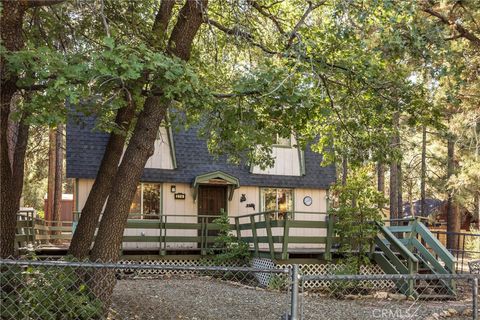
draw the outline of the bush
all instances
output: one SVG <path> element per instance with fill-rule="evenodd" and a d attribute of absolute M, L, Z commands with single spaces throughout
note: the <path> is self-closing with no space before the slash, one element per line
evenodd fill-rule
<path fill-rule="evenodd" d="M 338 184 L 333 187 L 333 195 L 336 199 L 336 205 L 331 208 L 329 214 L 336 215 L 338 219 L 335 225 L 335 230 L 340 238 L 340 252 L 344 254 L 345 258 L 342 262 L 347 264 L 350 274 L 359 273 L 361 265 L 366 265 L 370 263 L 369 257 L 370 249 L 373 244 L 374 239 L 378 232 L 375 221 L 382 221 L 382 213 L 381 209 L 386 203 L 386 198 L 371 185 L 372 177 L 368 168 L 363 168 L 353 172 L 347 180 L 345 185 Z"/>
<path fill-rule="evenodd" d="M 91 294 L 87 286 L 81 279 L 76 269 L 69 267 L 33 267 L 3 266 L 0 280 L 2 285 L 1 310 L 2 315 L 15 319 L 99 319 L 103 317 L 102 303 Z"/>
<path fill-rule="evenodd" d="M 249 245 L 246 243 L 237 239 L 232 233 L 229 219 L 226 213 L 222 212 L 221 216 L 212 221 L 219 227 L 219 232 L 215 239 L 214 244 L 210 251 L 210 253 L 214 255 L 213 259 L 216 264 L 221 264 L 226 262 L 237 261 L 241 263 L 248 263 L 250 259 Z"/>

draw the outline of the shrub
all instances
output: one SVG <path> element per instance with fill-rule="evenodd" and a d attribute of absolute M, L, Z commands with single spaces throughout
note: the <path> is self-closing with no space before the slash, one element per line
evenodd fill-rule
<path fill-rule="evenodd" d="M 336 205 L 331 208 L 329 213 L 338 217 L 337 221 L 335 225 L 335 230 L 340 238 L 340 252 L 343 253 L 345 258 L 343 262 L 348 266 L 349 273 L 359 273 L 361 265 L 369 264 L 370 260 L 368 255 L 378 230 L 374 222 L 382 220 L 382 213 L 381 209 L 386 203 L 385 197 L 374 188 L 371 183 L 373 178 L 367 168 L 363 168 L 353 172 L 347 180 L 345 185 L 336 184 L 333 188 L 333 195 L 336 199 Z"/>
<path fill-rule="evenodd" d="M 232 233 L 230 223 L 228 216 L 224 211 L 221 215 L 213 221 L 219 228 L 219 232 L 215 239 L 213 246 L 209 252 L 215 256 L 213 258 L 215 263 L 220 264 L 231 261 L 235 261 L 247 263 L 250 259 L 249 245 L 246 243 L 237 239 Z"/>
<path fill-rule="evenodd" d="M 103 317 L 102 303 L 91 294 L 87 286 L 81 279 L 76 269 L 69 267 L 32 267 L 4 266 L 1 275 L 2 291 L 1 304 L 1 314 L 16 319 L 99 319 Z"/>

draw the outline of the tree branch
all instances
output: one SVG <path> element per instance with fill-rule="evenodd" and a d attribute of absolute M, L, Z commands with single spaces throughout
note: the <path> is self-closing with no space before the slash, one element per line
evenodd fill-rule
<path fill-rule="evenodd" d="M 458 20 L 454 21 L 450 20 L 444 15 L 434 10 L 430 7 L 423 7 L 421 10 L 428 14 L 439 19 L 442 24 L 453 27 L 459 34 L 459 37 L 462 37 L 468 40 L 473 44 L 478 47 L 480 47 L 480 38 L 478 37 L 472 32 L 464 27 Z"/>
<path fill-rule="evenodd" d="M 29 8 L 39 7 L 43 6 L 47 6 L 59 4 L 65 2 L 65 0 L 27 0 L 26 2 L 26 6 Z"/>
<path fill-rule="evenodd" d="M 260 13 L 260 14 L 269 19 L 273 22 L 277 29 L 281 34 L 285 34 L 285 32 L 282 27 L 276 16 L 264 10 L 264 8 L 255 1 L 253 0 L 249 0 L 248 3 Z"/>
<path fill-rule="evenodd" d="M 298 30 L 303 24 L 310 13 L 317 8 L 326 3 L 326 0 L 324 0 L 314 5 L 311 1 L 308 1 L 308 7 L 300 19 L 292 30 L 290 34 L 286 48 L 288 49 L 292 44 L 294 39 L 297 35 Z"/>

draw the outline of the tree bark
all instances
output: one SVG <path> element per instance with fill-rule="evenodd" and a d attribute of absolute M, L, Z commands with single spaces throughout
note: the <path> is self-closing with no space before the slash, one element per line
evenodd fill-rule
<path fill-rule="evenodd" d="M 18 134 L 13 159 L 13 164 L 9 157 L 8 152 L 9 146 L 7 139 L 8 121 L 10 116 L 12 100 L 18 89 L 16 85 L 18 79 L 18 75 L 8 70 L 4 59 L 4 55 L 0 55 L 0 107 L 1 111 L 0 130 L 0 179 L 0 257 L 6 257 L 13 256 L 15 252 L 15 238 L 16 216 L 19 209 L 20 200 L 23 187 L 24 163 L 29 127 L 24 117 L 19 125 Z M 39 1 L 1 1 L 0 33 L 2 44 L 7 51 L 14 52 L 21 50 L 24 46 L 23 30 L 22 25 L 25 12 L 29 7 L 56 4 L 65 0 L 43 0 Z"/>
<path fill-rule="evenodd" d="M 383 194 L 384 196 L 385 192 L 385 168 L 383 164 L 379 161 L 378 160 L 377 167 L 377 190 Z"/>
<path fill-rule="evenodd" d="M 148 96 L 139 115 L 130 141 L 116 174 L 115 178 L 99 228 L 90 257 L 93 261 L 116 261 L 119 257 L 119 252 L 121 245 L 125 226 L 127 221 L 130 205 L 135 193 L 147 160 L 154 153 L 154 144 L 160 124 L 165 117 L 168 108 L 172 102 L 158 94 Z M 186 1 L 179 13 L 177 22 L 172 31 L 168 44 L 167 52 L 184 60 L 189 60 L 193 40 L 203 21 L 203 14 L 208 0 L 200 1 Z M 95 284 L 92 290 L 102 301 L 108 303 L 114 287 L 114 274 L 110 272 L 95 272 L 91 283 Z M 152 92 L 159 92 L 162 88 L 153 88 Z"/>
<path fill-rule="evenodd" d="M 343 155 L 342 158 L 342 178 L 341 180 L 342 186 L 345 186 L 347 182 L 348 170 L 348 160 L 346 155 Z"/>
<path fill-rule="evenodd" d="M 122 132 L 111 132 L 99 170 L 91 190 L 84 206 L 81 212 L 80 219 L 70 244 L 69 253 L 79 260 L 88 257 L 98 223 L 103 207 L 112 187 L 112 181 L 114 180 L 118 165 L 122 155 L 127 133 L 134 115 L 135 108 L 133 104 L 130 104 L 118 110 L 115 122 Z"/>
<path fill-rule="evenodd" d="M 401 161 L 399 161 L 397 167 L 397 183 L 398 185 L 397 190 L 398 212 L 397 214 L 399 219 L 403 219 L 403 178 Z"/>
<path fill-rule="evenodd" d="M 18 193 L 14 185 L 17 185 L 16 178 L 13 173 L 13 165 L 9 153 L 8 130 L 12 98 L 15 94 L 17 90 L 16 83 L 18 77 L 14 74 L 8 74 L 7 65 L 4 60 L 4 56 L 0 54 L 0 102 L 1 106 L 0 133 L 0 164 L 1 162 L 0 183 L 0 256 L 3 258 L 13 256 L 15 252 L 14 242 L 15 238 L 16 215 L 19 208 L 19 203 L 15 200 Z M 23 46 L 22 23 L 25 9 L 18 2 L 12 1 L 2 1 L 2 8 L 0 20 L 0 34 L 3 46 L 10 51 L 19 51 Z"/>
<path fill-rule="evenodd" d="M 422 127 L 422 141 L 421 162 L 421 179 L 420 183 L 421 211 L 421 215 L 425 217 L 426 209 L 426 154 L 427 132 L 426 127 L 424 124 Z"/>
<path fill-rule="evenodd" d="M 460 232 L 461 224 L 461 218 L 459 212 L 458 207 L 454 199 L 452 190 L 448 190 L 447 211 L 447 248 L 451 250 L 455 253 L 458 248 L 458 235 L 454 234 Z M 454 136 L 450 133 L 447 138 L 447 181 L 454 174 L 455 170 L 455 145 Z"/>
<path fill-rule="evenodd" d="M 55 132 L 55 168 L 54 191 L 53 203 L 52 226 L 59 226 L 61 219 L 61 208 L 63 177 L 63 125 L 59 124 Z M 51 232 L 57 235 L 62 233 L 58 231 Z M 54 241 L 54 243 L 59 243 L 62 241 Z"/>
<path fill-rule="evenodd" d="M 391 225 L 394 225 L 398 223 L 398 219 L 396 222 L 395 220 L 400 218 L 400 209 L 399 188 L 401 184 L 401 172 L 399 172 L 399 162 L 397 159 L 393 159 L 390 164 L 390 177 L 389 186 L 390 190 L 389 195 L 390 209 L 390 213 Z M 398 150 L 400 143 L 399 132 L 399 113 L 395 112 L 392 121 L 393 121 L 392 125 L 394 129 L 393 135 L 391 139 L 391 146 L 392 150 Z"/>
<path fill-rule="evenodd" d="M 88 256 L 94 239 L 94 235 L 106 200 L 111 191 L 113 181 L 122 155 L 127 133 L 130 128 L 135 112 L 135 106 L 127 95 L 127 105 L 119 110 L 118 110 L 115 121 L 116 125 L 120 128 L 120 132 L 113 132 L 111 133 L 94 183 L 81 213 L 80 218 L 71 242 L 69 253 L 78 259 L 83 259 Z M 162 0 L 152 28 L 152 46 L 153 46 L 161 49 L 166 38 L 166 34 L 172 15 L 175 0 Z"/>
<path fill-rule="evenodd" d="M 56 134 L 55 129 L 51 128 L 49 130 L 49 139 L 48 162 L 47 197 L 47 209 L 45 213 L 45 221 L 53 221 L 54 213 L 55 191 L 55 176 L 56 172 L 55 168 L 56 162 Z"/>

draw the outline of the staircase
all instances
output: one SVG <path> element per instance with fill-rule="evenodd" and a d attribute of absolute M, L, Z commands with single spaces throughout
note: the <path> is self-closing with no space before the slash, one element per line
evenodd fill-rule
<path fill-rule="evenodd" d="M 407 275 L 422 274 L 455 274 L 455 259 L 451 254 L 433 234 L 429 230 L 424 224 L 417 219 L 408 221 L 408 225 L 392 226 L 384 226 L 378 222 L 377 225 L 379 231 L 375 239 L 375 246 L 372 252 L 372 257 L 381 268 L 388 274 L 403 274 Z M 456 292 L 455 281 L 447 279 L 419 280 L 408 279 L 396 281 L 397 289 L 403 294 L 420 299 L 452 299 L 456 298 Z"/>

